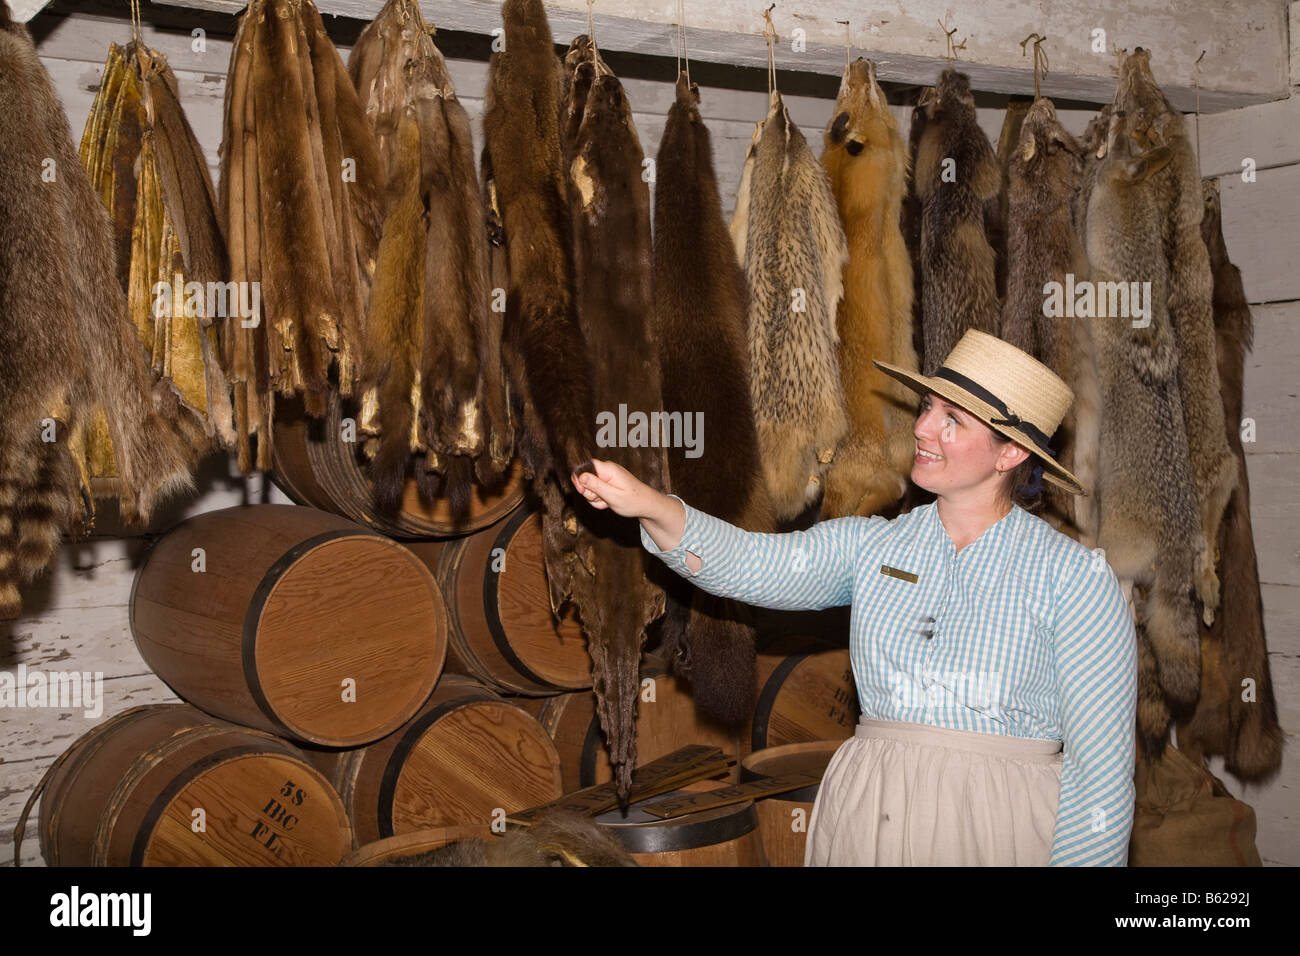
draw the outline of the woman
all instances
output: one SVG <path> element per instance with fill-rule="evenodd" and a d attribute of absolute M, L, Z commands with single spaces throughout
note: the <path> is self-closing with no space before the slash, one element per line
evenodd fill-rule
<path fill-rule="evenodd" d="M 922 394 L 911 479 L 938 499 L 892 520 L 869 516 L 832 519 L 791 534 L 750 534 L 653 490 L 611 462 L 573 479 L 591 505 L 641 520 L 643 545 L 678 573 L 712 593 L 771 608 L 810 610 L 851 603 L 851 657 L 863 717 L 853 736 L 839 748 L 828 767 L 811 817 L 806 865 L 1125 865 L 1132 821 L 1136 650 L 1133 620 L 1116 578 L 1104 559 L 1011 502 L 1016 483 L 1026 470 L 1081 495 L 1079 481 L 1053 458 L 1047 443 L 1074 398 L 1068 386 L 1044 365 L 1000 339 L 970 330 L 931 378 L 878 362 L 876 366 Z"/>

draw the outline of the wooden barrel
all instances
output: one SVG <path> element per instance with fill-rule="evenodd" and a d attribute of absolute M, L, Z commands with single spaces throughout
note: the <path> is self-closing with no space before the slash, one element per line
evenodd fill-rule
<path fill-rule="evenodd" d="M 772 866 L 792 867 L 803 866 L 808 828 L 819 785 L 758 799 L 756 807 L 765 850 Z M 831 759 L 844 741 L 837 739 L 783 745 L 753 752 L 744 757 L 741 762 L 740 778 L 742 783 L 793 773 L 806 772 L 823 775 Z"/>
<path fill-rule="evenodd" d="M 454 541 L 412 544 L 410 549 L 428 565 L 441 586 L 450 624 L 447 669 L 470 675 L 500 692 L 533 696 L 550 695 L 592 687 L 592 669 L 584 634 L 571 608 L 557 625 L 552 609 L 542 554 L 541 513 L 520 507 L 501 523 Z"/>
<path fill-rule="evenodd" d="M 444 674 L 425 707 L 399 731 L 363 748 L 341 752 L 308 752 L 308 757 L 336 786 L 352 819 L 355 836 L 361 844 L 417 830 L 465 824 L 488 825 L 510 813 L 547 803 L 563 795 L 560 761 L 554 745 L 536 720 L 479 683 L 461 675 Z"/>
<path fill-rule="evenodd" d="M 342 518 L 313 509 L 288 505 L 256 505 L 203 513 L 180 524 L 156 544 L 137 575 L 131 599 L 131 627 L 142 657 L 181 697 L 219 718 L 323 746 L 355 746 L 375 740 L 402 726 L 427 699 L 441 673 L 446 649 L 446 612 L 436 583 L 422 563 L 398 544 Z"/>
<path fill-rule="evenodd" d="M 489 825 L 461 825 L 413 831 L 365 844 L 344 857 L 337 865 L 351 867 L 372 867 L 388 865 L 402 858 L 428 852 L 457 841 L 476 838 L 487 839 L 494 838 Z"/>
<path fill-rule="evenodd" d="M 723 781 L 699 781 L 678 790 L 630 806 L 626 814 L 617 808 L 598 815 L 593 819 L 616 837 L 637 863 L 643 866 L 768 866 L 760 831 L 758 815 L 753 800 L 662 820 L 644 811 L 644 807 L 659 801 L 727 786 Z"/>
<path fill-rule="evenodd" d="M 737 755 L 741 742 L 741 735 L 699 717 L 687 683 L 677 679 L 656 663 L 645 663 L 643 667 L 641 693 L 637 708 L 637 767 L 689 744 L 720 746 L 727 754 Z M 513 702 L 535 716 L 554 742 L 563 768 L 565 792 L 604 783 L 613 778 L 603 734 L 596 713 L 596 700 L 593 691 L 582 691 L 541 699 L 517 699 Z"/>
<path fill-rule="evenodd" d="M 277 404 L 274 432 L 273 480 L 293 500 L 352 519 L 389 536 L 405 539 L 424 539 L 469 533 L 500 521 L 523 500 L 527 485 L 521 461 L 516 460 L 501 486 L 489 491 L 476 486 L 471 498 L 468 518 L 459 523 L 453 520 L 448 499 L 426 500 L 420 495 L 413 477 L 407 481 L 399 510 L 390 516 L 375 506 L 372 486 L 365 473 L 364 456 L 360 451 L 360 442 L 342 441 L 342 418 L 357 419 L 354 410 L 335 395 L 330 395 L 325 419 L 313 420 L 303 413 L 299 399 Z"/>
<path fill-rule="evenodd" d="M 760 650 L 757 656 L 757 699 L 748 739 L 742 739 L 742 753 L 798 742 L 839 739 L 843 740 L 852 735 L 859 719 L 860 709 L 848 649 L 807 637 L 783 636 Z"/>
<path fill-rule="evenodd" d="M 334 866 L 352 845 L 351 826 L 338 794 L 291 744 L 272 735 L 218 721 L 187 705 L 164 704 L 135 708 L 112 718 L 79 738 L 47 775 L 41 801 L 39 823 L 41 850 L 49 866 L 210 866 Z"/>

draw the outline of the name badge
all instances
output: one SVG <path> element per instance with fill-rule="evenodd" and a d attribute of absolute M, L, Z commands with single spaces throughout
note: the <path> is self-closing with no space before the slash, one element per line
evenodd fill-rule
<path fill-rule="evenodd" d="M 882 565 L 880 571 L 882 574 L 915 584 L 919 581 L 918 575 L 886 565 Z"/>

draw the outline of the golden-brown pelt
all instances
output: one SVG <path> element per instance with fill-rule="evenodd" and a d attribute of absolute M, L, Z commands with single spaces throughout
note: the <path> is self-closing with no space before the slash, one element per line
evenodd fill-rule
<path fill-rule="evenodd" d="M 777 521 L 793 520 L 819 499 L 822 477 L 847 429 L 837 354 L 836 311 L 843 292 L 843 268 L 848 259 L 847 245 L 826 173 L 788 113 L 779 93 L 772 93 L 770 109 L 753 152 L 743 230 L 732 229 L 742 256 L 750 290 L 748 333 L 751 385 L 765 480 Z"/>
<path fill-rule="evenodd" d="M 120 472 L 120 508 L 126 520 L 147 520 L 160 499 L 191 486 L 191 452 L 180 435 L 157 411 L 169 385 L 152 382 L 140 336 L 126 315 L 126 299 L 118 279 L 112 224 L 73 148 L 68 122 L 26 28 L 12 21 L 7 4 L 0 7 L 0 171 L 0 356 L 0 617 L 14 617 L 21 609 L 18 584 L 44 568 L 80 506 L 68 440 L 102 410 Z"/>
<path fill-rule="evenodd" d="M 1205 207 L 1201 231 L 1208 248 L 1214 281 L 1213 301 L 1219 378 L 1225 417 L 1225 435 L 1239 462 L 1238 483 L 1230 501 L 1219 535 L 1221 603 L 1212 625 L 1201 628 L 1202 685 L 1195 715 L 1178 729 L 1179 748 L 1205 756 L 1223 755 L 1227 769 L 1242 780 L 1257 782 L 1277 773 L 1282 759 L 1283 733 L 1279 725 L 1264 630 L 1263 609 L 1249 505 L 1250 492 L 1241 433 L 1245 355 L 1253 348 L 1253 322 L 1238 268 L 1230 262 L 1222 231 L 1219 183 L 1215 180 L 1203 183 Z"/>
<path fill-rule="evenodd" d="M 532 827 L 510 829 L 505 834 L 488 838 L 463 840 L 427 852 L 394 858 L 381 865 L 391 867 L 527 867 L 560 866 L 584 867 L 637 866 L 636 862 L 614 836 L 589 818 L 572 811 L 552 810 L 543 812 Z"/>
<path fill-rule="evenodd" d="M 1065 287 L 1068 276 L 1079 282 L 1088 278 L 1087 259 L 1071 220 L 1071 201 L 1078 187 L 1081 166 L 1078 145 L 1058 121 L 1053 103 L 1044 97 L 1029 106 L 1021 122 L 1019 138 L 1007 157 L 1008 183 L 1008 274 L 1000 337 L 1045 363 L 1079 395 L 1079 376 L 1094 374 L 1087 364 L 1076 370 L 1076 325 L 1088 322 L 1068 315 L 1045 314 L 1046 288 L 1050 282 Z M 1077 539 L 1081 533 L 1075 526 L 1075 496 L 1048 482 L 1042 518 L 1061 531 Z M 1075 414 L 1073 405 L 1053 438 L 1053 447 L 1061 464 L 1073 471 Z"/>
<path fill-rule="evenodd" d="M 926 110 L 926 122 L 916 149 L 914 174 L 916 191 L 922 205 L 921 229 L 922 307 L 925 352 L 921 359 L 923 373 L 932 375 L 965 331 L 973 328 L 996 336 L 999 331 L 999 309 L 994 251 L 986 231 L 986 220 L 998 203 L 1002 175 L 989 139 L 978 125 L 968 76 L 948 68 L 942 74 L 932 95 L 927 90 L 917 108 Z"/>
<path fill-rule="evenodd" d="M 683 424 L 698 421 L 705 427 L 693 449 L 680 442 L 666 450 L 673 491 L 695 508 L 752 531 L 772 531 L 773 527 L 761 466 L 750 388 L 745 326 L 748 291 L 721 209 L 709 133 L 699 112 L 700 91 L 680 75 L 656 160 L 653 278 L 664 409 L 681 413 Z M 690 680 L 698 710 L 725 725 L 739 724 L 752 714 L 755 692 L 754 634 L 738 607 L 676 579 L 668 582 L 669 608 L 660 634 L 674 672 Z"/>
<path fill-rule="evenodd" d="M 909 369 L 918 366 L 912 342 L 913 274 L 899 223 L 907 176 L 907 151 L 870 61 L 861 58 L 846 68 L 833 114 L 826 131 L 822 161 L 828 174 L 848 244 L 849 260 L 844 272 L 844 295 L 838 310 L 838 359 L 849 428 L 824 479 L 823 517 L 877 514 L 896 505 L 903 496 L 913 460 L 915 395 L 872 365 L 873 358 Z"/>

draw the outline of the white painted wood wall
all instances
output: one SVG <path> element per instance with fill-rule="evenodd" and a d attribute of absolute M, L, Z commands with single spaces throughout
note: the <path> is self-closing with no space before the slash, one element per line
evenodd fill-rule
<path fill-rule="evenodd" d="M 1281 776 L 1264 787 L 1245 787 L 1221 770 L 1221 760 L 1211 766 L 1235 794 L 1256 807 L 1259 849 L 1267 865 L 1300 865 L 1298 738 L 1300 734 L 1300 535 L 1300 437 L 1291 425 L 1300 415 L 1296 383 L 1300 344 L 1300 235 L 1300 95 L 1286 100 L 1201 117 L 1200 126 L 1205 175 L 1223 175 L 1224 228 L 1230 255 L 1242 271 L 1248 298 L 1254 306 L 1256 337 L 1245 378 L 1245 414 L 1257 422 L 1257 442 L 1246 447 L 1272 671 L 1287 747 Z M 0 671 L 72 669 L 103 673 L 103 714 L 92 719 L 79 710 L 19 709 L 0 711 L 0 866 L 13 865 L 12 831 L 25 801 L 49 765 L 81 734 L 107 717 L 137 705 L 178 700 L 141 660 L 129 632 L 127 599 L 145 542 L 137 535 L 118 537 L 110 515 L 103 515 L 96 536 L 62 547 L 54 571 L 26 596 L 27 615 L 0 628 Z M 97 87 L 108 43 L 130 40 L 128 20 L 75 15 L 56 20 L 46 13 L 31 25 L 45 34 L 39 49 L 67 112 L 77 143 Z M 179 80 L 182 101 L 215 176 L 230 37 L 208 36 L 205 52 L 194 52 L 186 35 L 146 30 L 146 41 L 166 54 Z M 766 111 L 765 93 L 705 88 L 701 107 L 712 134 L 722 201 L 729 214 L 753 125 Z M 200 475 L 201 494 L 159 517 L 151 531 L 160 532 L 187 515 L 252 501 L 288 501 L 268 482 L 240 480 L 229 461 L 217 458 Z M 644 150 L 654 156 L 673 94 L 671 76 L 660 82 L 630 80 L 627 86 Z M 487 67 L 482 61 L 450 60 L 448 67 L 481 139 L 480 120 Z M 817 150 L 833 103 L 816 97 L 788 97 L 791 113 Z M 33 820 L 22 851 L 23 865 L 42 865 Z M 1003 111 L 980 110 L 980 122 L 996 143 Z M 1062 112 L 1066 127 L 1081 133 L 1091 113 Z M 1256 182 L 1241 182 L 1241 161 L 1248 156 L 1257 162 Z M 906 109 L 895 109 L 906 130 Z"/>

